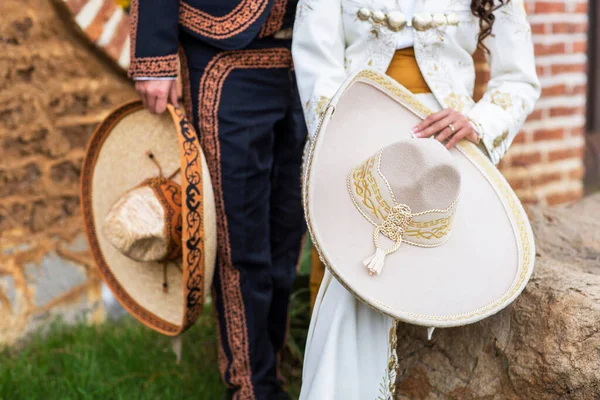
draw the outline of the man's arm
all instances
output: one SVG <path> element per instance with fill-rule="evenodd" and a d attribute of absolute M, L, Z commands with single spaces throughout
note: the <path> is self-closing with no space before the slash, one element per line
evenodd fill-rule
<path fill-rule="evenodd" d="M 136 89 L 140 94 L 145 105 L 151 112 L 158 113 L 165 112 L 167 101 L 177 105 L 177 90 L 176 79 L 178 72 L 178 59 L 177 55 L 178 43 L 178 28 L 179 0 L 132 0 L 130 12 L 131 28 L 131 57 L 129 71 L 129 76 L 136 80 Z"/>

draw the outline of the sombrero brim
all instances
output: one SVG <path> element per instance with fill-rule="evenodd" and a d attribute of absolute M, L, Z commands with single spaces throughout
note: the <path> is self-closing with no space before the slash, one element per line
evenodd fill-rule
<path fill-rule="evenodd" d="M 213 192 L 207 166 L 194 129 L 179 109 L 169 106 L 168 111 L 162 115 L 154 115 L 145 110 L 141 102 L 137 101 L 118 107 L 101 123 L 90 140 L 82 168 L 81 189 L 81 203 L 85 230 L 92 255 L 105 282 L 117 299 L 135 318 L 158 332 L 172 336 L 177 335 L 193 324 L 200 314 L 213 277 L 216 253 L 216 216 Z M 167 292 L 163 291 L 163 264 L 156 262 L 139 262 L 125 256 L 112 246 L 101 234 L 101 226 L 111 206 L 127 191 L 137 186 L 146 179 L 158 176 L 157 166 L 146 156 L 148 151 L 152 152 L 167 176 L 180 166 L 182 172 L 175 179 L 182 187 L 182 259 L 167 267 L 169 288 Z"/>
<path fill-rule="evenodd" d="M 524 209 L 507 182 L 484 154 L 474 144 L 464 141 L 450 151 L 461 173 L 462 189 L 453 225 L 452 235 L 447 243 L 435 248 L 424 248 L 403 244 L 399 250 L 386 258 L 384 270 L 380 276 L 370 276 L 362 261 L 373 253 L 373 227 L 356 209 L 349 196 L 346 181 L 347 174 L 356 166 L 383 147 L 399 140 L 412 138 L 410 129 L 431 112 L 408 91 L 389 77 L 366 69 L 350 78 L 327 108 L 307 160 L 304 187 L 305 210 L 311 235 L 323 261 L 332 274 L 355 296 L 377 310 L 399 320 L 429 327 L 448 327 L 468 324 L 492 315 L 508 305 L 520 294 L 532 273 L 535 255 L 533 234 Z"/>

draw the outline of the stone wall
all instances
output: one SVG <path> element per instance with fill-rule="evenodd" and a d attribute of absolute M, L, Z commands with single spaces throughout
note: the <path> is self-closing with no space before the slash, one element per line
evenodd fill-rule
<path fill-rule="evenodd" d="M 123 75 L 93 55 L 90 47 L 65 25 L 49 0 L 1 0 L 0 5 L 0 123 L 0 343 L 10 343 L 56 315 L 72 320 L 86 311 L 90 320 L 97 321 L 104 317 L 100 297 L 100 279 L 87 254 L 79 210 L 79 174 L 86 144 L 97 123 L 115 106 L 136 96 Z"/>
<path fill-rule="evenodd" d="M 584 174 L 583 156 L 585 137 L 585 110 L 587 83 L 587 64 L 588 0 L 524 0 L 531 24 L 536 56 L 537 69 L 543 88 L 542 97 L 506 156 L 500 164 L 500 168 L 523 202 L 536 204 L 553 205 L 573 202 L 583 195 L 582 178 Z M 481 92 L 489 74 L 485 65 L 480 63 L 478 92 Z"/>

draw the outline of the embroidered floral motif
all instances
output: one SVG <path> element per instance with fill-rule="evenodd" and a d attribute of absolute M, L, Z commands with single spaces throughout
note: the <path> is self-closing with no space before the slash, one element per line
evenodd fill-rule
<path fill-rule="evenodd" d="M 460 112 L 467 111 L 467 107 L 470 108 L 474 103 L 471 97 L 466 95 L 462 95 L 452 92 L 445 99 L 446 106 Z"/>
<path fill-rule="evenodd" d="M 344 58 L 344 67 L 346 72 L 350 71 L 352 67 L 352 59 L 346 56 Z"/>
<path fill-rule="evenodd" d="M 224 39 L 232 37 L 246 29 L 256 21 L 264 11 L 268 4 L 268 0 L 243 0 L 229 13 L 220 17 L 215 17 L 193 7 L 180 0 L 179 21 L 183 26 L 192 31 L 205 37 L 215 39 Z"/>
<path fill-rule="evenodd" d="M 389 333 L 388 364 L 379 389 L 380 394 L 376 400 L 394 400 L 396 389 L 396 382 L 398 365 L 397 350 L 397 320 L 393 320 Z"/>
<path fill-rule="evenodd" d="M 270 36 L 274 34 L 282 28 L 284 16 L 285 16 L 288 0 L 275 0 L 270 14 L 265 23 L 262 27 L 259 36 L 261 38 Z"/>
<path fill-rule="evenodd" d="M 313 4 L 320 0 L 300 0 L 297 6 L 296 17 L 294 25 L 295 28 L 302 24 L 310 12 L 314 11 Z"/>
<path fill-rule="evenodd" d="M 330 98 L 323 96 L 319 96 L 305 103 L 304 107 L 305 109 L 305 114 L 307 118 L 307 124 L 310 132 L 314 132 L 313 131 L 316 127 L 330 100 Z"/>
<path fill-rule="evenodd" d="M 502 108 L 506 111 L 513 106 L 511 95 L 507 93 L 504 93 L 499 91 L 495 91 L 490 94 L 491 99 L 491 103 L 496 105 Z"/>
<path fill-rule="evenodd" d="M 220 364 L 224 376 L 228 373 L 231 384 L 239 388 L 239 399 L 255 399 L 251 378 L 251 369 L 245 309 L 240 284 L 240 273 L 232 264 L 230 243 L 221 182 L 221 161 L 220 152 L 218 114 L 223 86 L 231 71 L 238 69 L 292 68 L 292 58 L 289 49 L 280 48 L 270 49 L 228 51 L 220 53 L 212 59 L 206 68 L 199 85 L 198 115 L 202 145 L 213 182 L 217 219 L 218 266 L 221 279 L 221 288 L 223 295 L 223 304 L 226 335 L 232 358 L 227 365 Z M 221 348 L 219 352 L 220 358 L 225 354 Z"/>

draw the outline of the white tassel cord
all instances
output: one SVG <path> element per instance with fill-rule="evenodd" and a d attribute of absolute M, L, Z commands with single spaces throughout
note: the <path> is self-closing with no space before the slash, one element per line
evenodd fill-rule
<path fill-rule="evenodd" d="M 363 264 L 367 267 L 370 275 L 380 275 L 382 271 L 385 261 L 386 256 L 386 252 L 380 248 L 377 248 L 375 254 L 365 260 L 364 260 Z"/>
<path fill-rule="evenodd" d="M 172 351 L 173 351 L 176 357 L 176 364 L 180 364 L 182 355 L 182 339 L 181 335 L 176 335 L 178 336 L 172 337 L 171 342 Z"/>
<path fill-rule="evenodd" d="M 427 333 L 428 341 L 431 341 L 432 339 L 433 334 L 435 329 L 434 327 L 430 327 L 427 329 Z"/>

